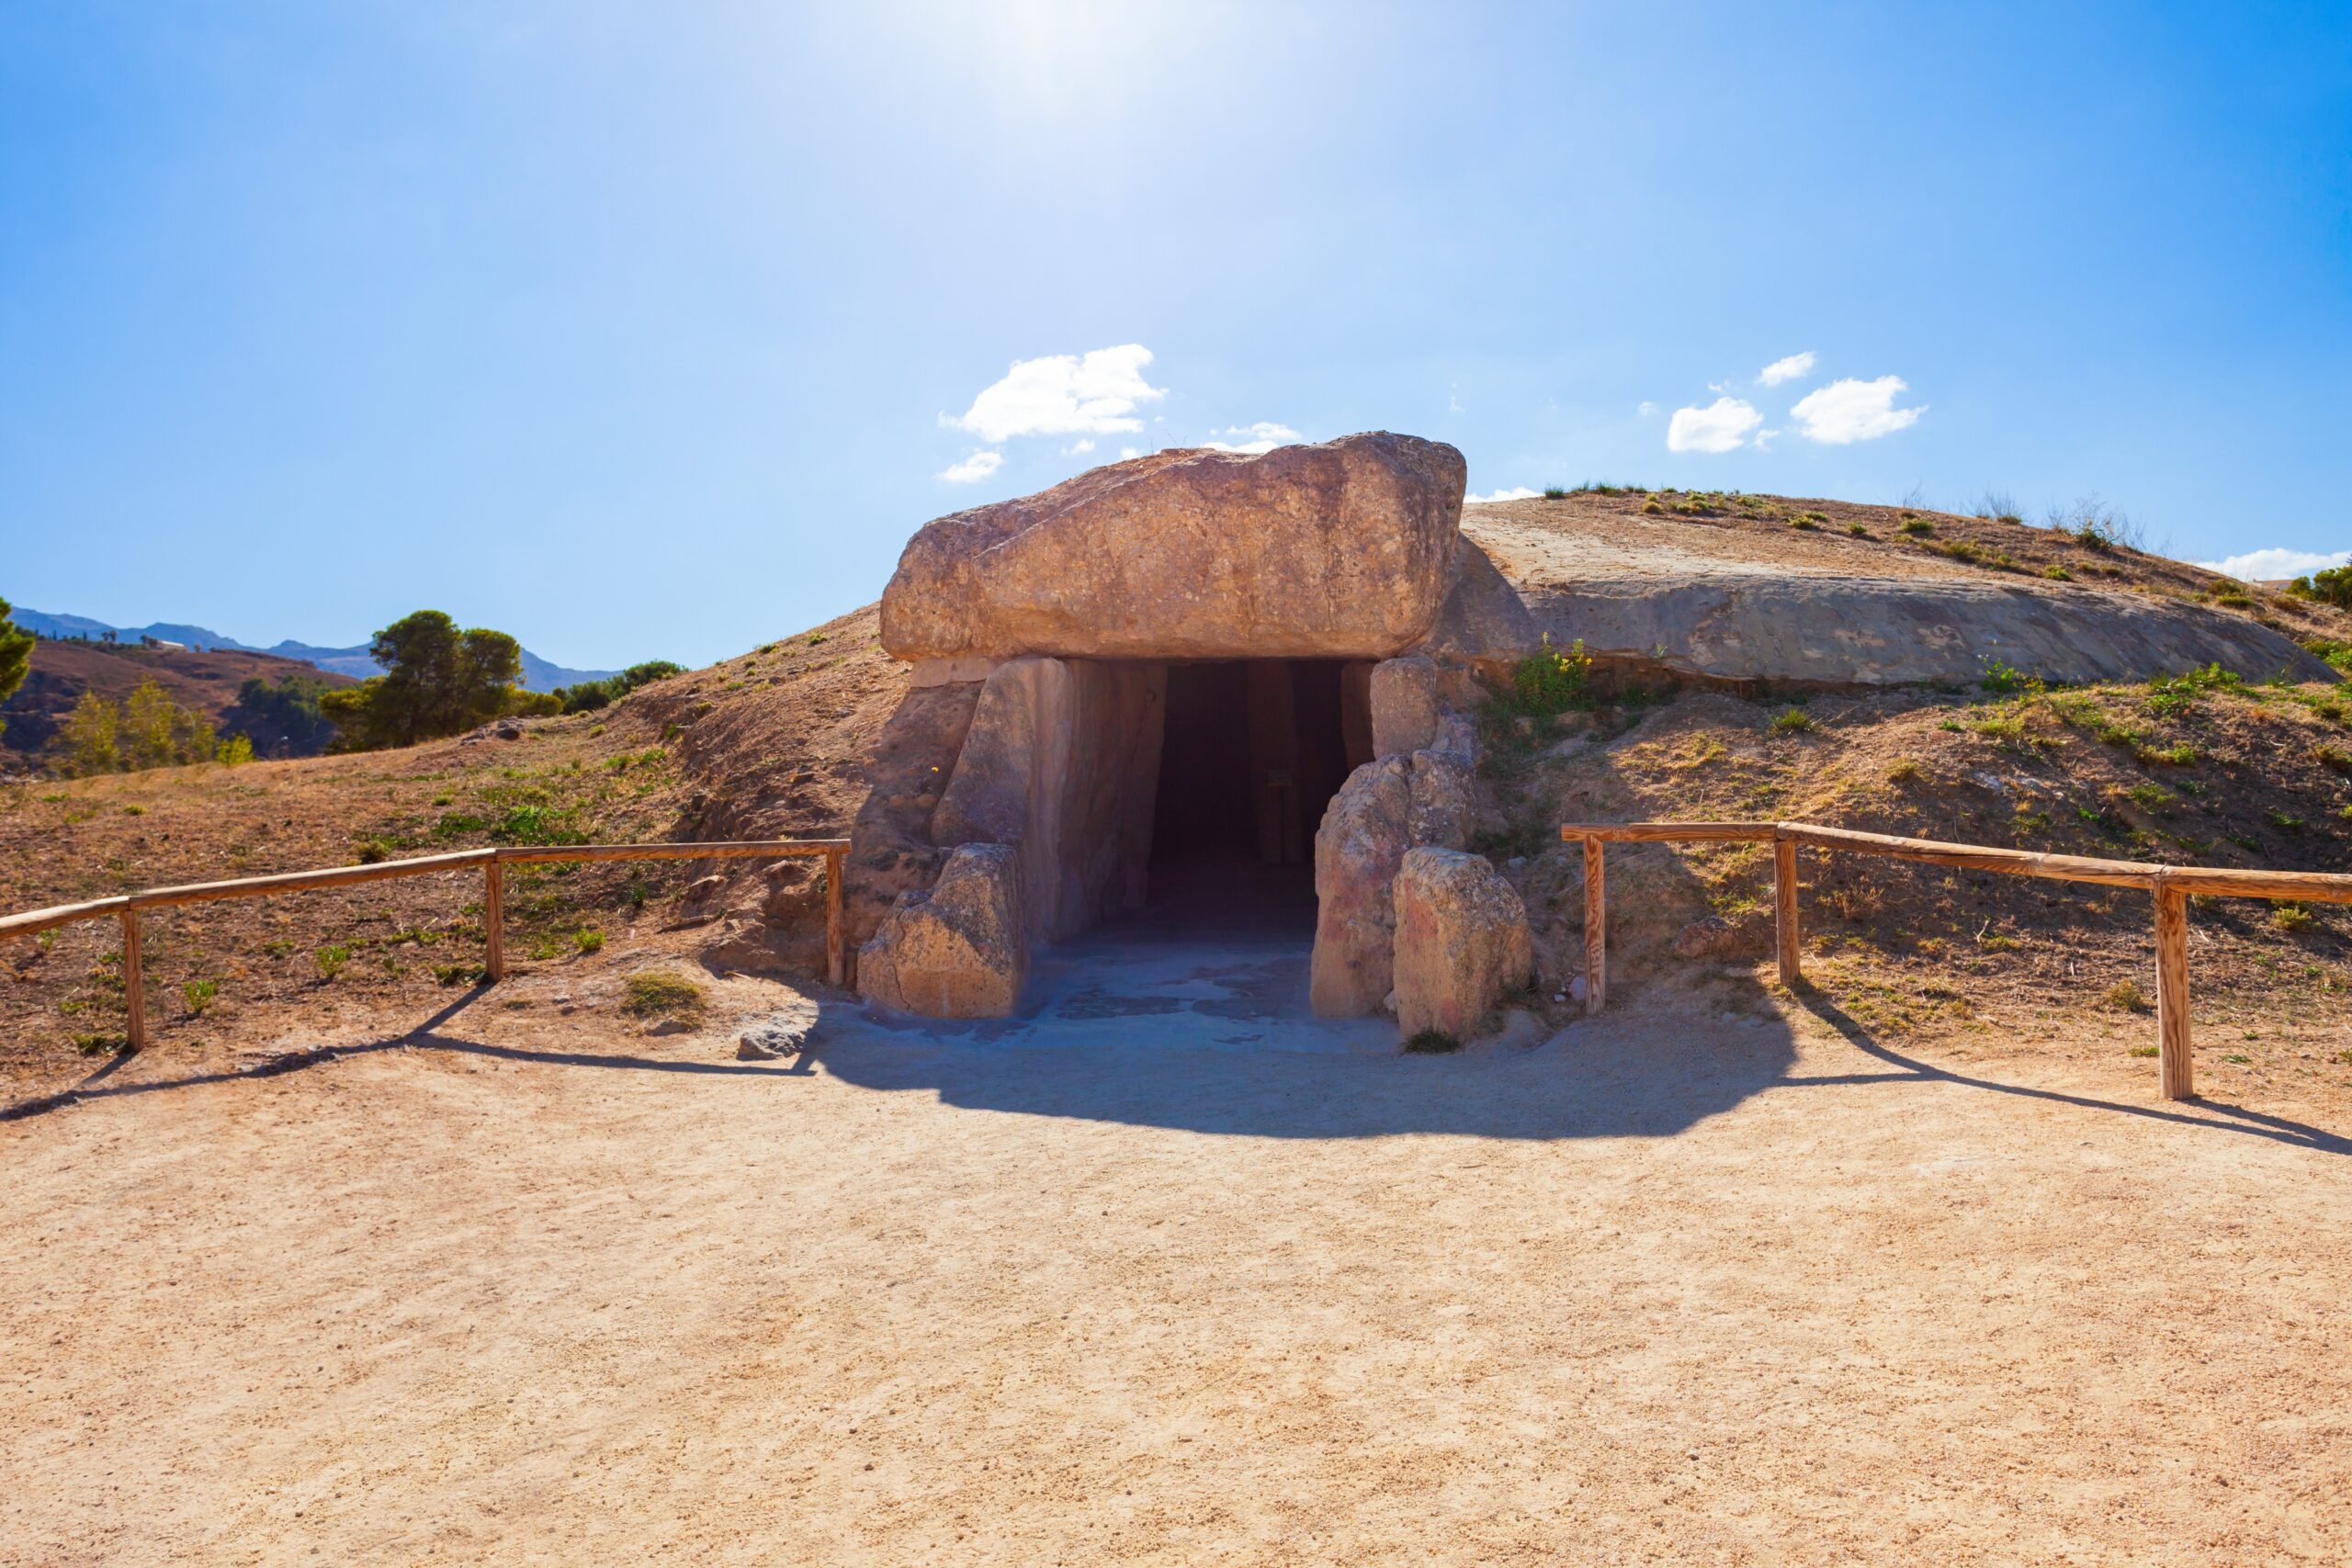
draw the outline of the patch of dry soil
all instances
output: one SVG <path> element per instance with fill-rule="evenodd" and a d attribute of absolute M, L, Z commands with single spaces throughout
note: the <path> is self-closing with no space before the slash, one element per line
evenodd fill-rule
<path fill-rule="evenodd" d="M 1152 1047 L 1150 1018 L 1107 1020 L 1097 1049 L 831 1023 L 807 1061 L 735 1062 L 730 1031 L 653 1040 L 600 1018 L 478 1000 L 410 1040 L 269 1077 L 181 1081 L 151 1052 L 81 1103 L 0 1126 L 9 1209 L 0 1237 L 0 1560 L 24 1563 L 671 1561 L 758 1562 L 2346 1562 L 2352 1550 L 2352 1363 L 2346 1360 L 2352 1156 L 2342 1100 L 2159 1106 L 2150 1062 L 1997 1050 L 1927 1060 L 1756 996 L 1718 1013 L 1633 1009 L 1523 1052 L 1426 1058 Z"/>

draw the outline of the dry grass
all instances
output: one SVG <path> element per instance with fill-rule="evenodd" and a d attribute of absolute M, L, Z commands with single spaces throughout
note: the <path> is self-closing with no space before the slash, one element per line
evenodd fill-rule
<path fill-rule="evenodd" d="M 1796 737 L 1781 729 L 1778 705 L 1710 694 L 1601 714 L 1609 743 L 1548 758 L 1534 737 L 1526 766 L 1501 758 L 1486 781 L 1487 829 L 1576 819 L 1792 818 L 1930 839 L 2178 863 L 2352 871 L 2352 785 L 2316 752 L 2346 727 L 2333 692 L 2323 687 L 2196 691 L 2121 685 L 1975 699 L 1918 693 L 1858 698 L 1820 695 L 1804 709 L 1814 726 Z M 2107 1012 L 2125 987 L 2152 988 L 2151 915 L 2144 896 L 1808 852 L 1802 868 L 1809 978 L 1862 1021 L 1897 1034 L 1989 1034 L 2018 1021 Z M 2219 1026 L 2278 1031 L 2301 1051 L 2346 1015 L 2352 994 L 2352 922 L 2341 908 L 2206 898 L 2192 912 L 2195 1014 Z M 1611 851 L 1612 995 L 1690 984 L 1705 968 L 1670 956 L 1672 940 L 1686 923 L 1713 913 L 1730 921 L 1752 959 L 1770 947 L 1770 863 L 1754 846 L 1633 846 Z M 1507 869 L 1536 919 L 1540 960 L 1554 983 L 1581 968 L 1581 864 L 1577 855 L 1549 847 Z"/>
<path fill-rule="evenodd" d="M 0 911 L 45 907 L 150 886 L 415 855 L 499 842 L 782 836 L 844 831 L 864 795 L 862 760 L 904 685 L 904 669 L 880 653 L 871 608 L 738 659 L 657 683 L 605 711 L 520 724 L 523 739 L 440 742 L 398 751 L 219 767 L 211 765 L 0 787 Z M 397 1008 L 425 1019 L 481 977 L 481 875 L 458 873 L 265 900 L 237 900 L 151 912 L 142 921 L 155 1047 L 194 1056 L 281 1034 L 301 1019 L 329 1021 L 356 1009 Z M 793 867 L 771 882 L 744 863 L 651 862 L 613 866 L 518 866 L 507 871 L 508 955 L 517 971 L 603 964 L 603 935 L 640 942 L 677 920 L 677 894 L 695 878 L 718 871 L 740 888 L 719 903 L 775 915 L 781 962 L 807 966 L 821 962 L 821 906 L 807 871 Z M 116 927 L 94 922 L 0 945 L 0 1100 L 17 1100 L 88 1071 L 85 1053 L 119 1043 L 125 1016 Z M 171 1005 L 192 987 L 211 987 L 201 1009 Z"/>
<path fill-rule="evenodd" d="M 2352 640 L 2352 615 L 2321 604 L 2228 579 L 2189 564 L 2119 545 L 2098 547 L 2066 531 L 2013 521 L 1907 507 L 1875 506 L 1831 500 L 1716 491 L 1569 492 L 1552 500 L 1498 503 L 1474 512 L 1557 516 L 1564 512 L 1596 519 L 1663 517 L 1737 535 L 1777 552 L 1794 550 L 1852 572 L 1883 575 L 1955 566 L 1989 574 L 2074 582 L 2186 601 L 2247 616 L 2298 640 Z"/>

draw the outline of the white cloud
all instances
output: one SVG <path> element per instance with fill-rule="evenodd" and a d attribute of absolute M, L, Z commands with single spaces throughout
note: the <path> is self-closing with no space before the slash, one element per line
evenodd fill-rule
<path fill-rule="evenodd" d="M 964 460 L 952 466 L 936 476 L 941 480 L 957 483 L 972 483 L 985 479 L 995 473 L 1003 461 L 1001 453 L 991 450 L 983 449 L 976 451 Z"/>
<path fill-rule="evenodd" d="M 2215 561 L 2194 562 L 2204 569 L 2243 581 L 2288 579 L 2352 563 L 2352 551 L 2319 553 L 2274 547 L 2256 549 Z"/>
<path fill-rule="evenodd" d="M 1261 455 L 1279 446 L 1295 443 L 1303 439 L 1300 433 L 1276 423 L 1261 421 L 1245 427 L 1228 427 L 1222 433 L 1224 436 L 1245 438 L 1238 442 L 1214 439 L 1203 443 L 1207 449 L 1247 455 Z"/>
<path fill-rule="evenodd" d="M 1709 382 L 1706 389 L 1718 394 L 1728 393 L 1731 389 L 1731 384 L 1727 381 L 1723 382 Z"/>
<path fill-rule="evenodd" d="M 1760 451 L 1769 450 L 1772 441 L 1783 433 L 1776 428 L 1758 430 L 1752 438 L 1751 444 L 1755 449 Z"/>
<path fill-rule="evenodd" d="M 1133 446 L 1122 446 L 1119 455 L 1120 461 L 1130 460 L 1144 455 L 1142 449 Z"/>
<path fill-rule="evenodd" d="M 1791 416 L 1797 421 L 1800 434 L 1822 444 L 1843 445 L 1881 437 L 1913 425 L 1926 410 L 1924 406 L 1899 410 L 1893 407 L 1894 398 L 1908 388 L 1902 378 L 1890 375 L 1868 382 L 1853 378 L 1839 379 L 1809 394 L 1792 408 Z"/>
<path fill-rule="evenodd" d="M 1724 396 L 1706 408 L 1689 406 L 1676 410 L 1670 423 L 1667 446 L 1671 451 L 1727 452 L 1740 446 L 1747 433 L 1761 423 L 1762 416 L 1747 401 Z"/>
<path fill-rule="evenodd" d="M 1643 417 L 1648 417 L 1657 412 L 1657 406 L 1654 401 L 1644 400 L 1637 406 L 1637 414 Z"/>
<path fill-rule="evenodd" d="M 1464 504 L 1477 504 L 1522 500 L 1538 499 L 1541 492 L 1526 487 L 1518 487 L 1507 490 L 1498 490 L 1487 495 L 1468 494 L 1464 495 Z"/>
<path fill-rule="evenodd" d="M 1095 449 L 1096 443 L 1091 438 L 1081 438 L 1064 449 L 1064 455 L 1079 455 L 1090 453 Z"/>
<path fill-rule="evenodd" d="M 964 416 L 941 415 L 942 424 L 968 431 L 993 445 L 1016 435 L 1124 434 L 1140 431 L 1143 423 L 1134 416 L 1138 404 L 1166 396 L 1166 389 L 1150 387 L 1141 373 L 1154 356 L 1138 344 L 1090 351 L 1082 355 L 1063 355 L 1014 362 L 1006 376 L 979 393 Z"/>
<path fill-rule="evenodd" d="M 1781 358 L 1763 367 L 1757 378 L 1763 386 L 1774 386 L 1806 376 L 1813 370 L 1817 361 L 1815 352 L 1807 351 Z"/>

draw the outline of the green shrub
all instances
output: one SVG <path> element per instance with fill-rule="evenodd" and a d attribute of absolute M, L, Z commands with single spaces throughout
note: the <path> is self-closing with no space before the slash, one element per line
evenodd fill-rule
<path fill-rule="evenodd" d="M 1518 661 L 1512 675 L 1512 694 L 1519 711 L 1536 716 L 1555 715 L 1587 704 L 1592 660 L 1579 637 L 1565 652 L 1551 647 L 1547 632 L 1541 650 Z"/>
<path fill-rule="evenodd" d="M 1402 1049 L 1409 1054 L 1446 1054 L 1457 1051 L 1461 1048 L 1461 1042 L 1453 1036 L 1437 1029 L 1425 1029 L 1404 1040 Z"/>
<path fill-rule="evenodd" d="M 2301 644 L 2304 649 L 2339 671 L 2352 672 L 2352 642 L 2325 638 L 2313 638 Z"/>
<path fill-rule="evenodd" d="M 605 943 L 605 935 L 600 931 L 583 928 L 574 932 L 573 942 L 578 952 L 583 955 L 597 953 Z"/>
<path fill-rule="evenodd" d="M 2298 934 L 2311 930 L 2316 922 L 2315 917 L 2309 908 L 2298 902 L 2288 901 L 2277 904 L 2273 911 L 2272 920 L 2277 929 L 2288 934 Z"/>
<path fill-rule="evenodd" d="M 1555 501 L 1567 498 L 1570 492 L 1566 487 L 1557 485 L 1544 487 L 1543 493 L 1544 499 Z"/>
<path fill-rule="evenodd" d="M 327 944 L 314 950 L 314 962 L 322 981 L 333 982 L 348 962 L 351 954 L 349 947 L 340 944 Z"/>
<path fill-rule="evenodd" d="M 2312 755 L 2315 761 L 2330 770 L 2342 774 L 2352 774 L 2352 753 L 2332 745 L 2322 743 L 2312 748 Z"/>
<path fill-rule="evenodd" d="M 1790 706 L 1776 714 L 1769 723 L 1771 732 L 1784 734 L 1809 733 L 1817 729 L 1818 726 L 1810 714 L 1801 707 Z"/>
<path fill-rule="evenodd" d="M 1934 525 L 1926 519 L 1905 513 L 1897 525 L 1898 531 L 1911 537 L 1921 538 L 1932 536 L 1935 532 Z"/>
<path fill-rule="evenodd" d="M 1849 536 L 1860 538 L 1871 538 L 1872 535 L 1867 525 L 1859 522 L 1849 524 L 1848 532 Z"/>
<path fill-rule="evenodd" d="M 2161 717 L 2172 717 L 2191 710 L 2199 697 L 2215 692 L 2236 693 L 2245 689 L 2243 679 L 2213 663 L 2174 677 L 2159 677 L 2150 682 L 2147 705 L 2151 712 Z"/>
<path fill-rule="evenodd" d="M 2041 576 L 2049 580 L 2062 581 L 2075 581 L 2073 573 L 2062 565 L 2052 564 L 2042 569 Z"/>
<path fill-rule="evenodd" d="M 2327 569 L 2293 580 L 2288 590 L 2290 593 L 2341 608 L 2352 608 L 2352 566 Z"/>
<path fill-rule="evenodd" d="M 2133 1013 L 2144 1013 L 2152 1010 L 2153 1004 L 2135 982 L 2127 979 L 2115 984 L 2104 994 L 2102 1000 L 2109 1008 Z"/>
<path fill-rule="evenodd" d="M 608 706 L 650 682 L 684 672 L 683 666 L 670 660 L 651 660 L 631 666 L 618 674 L 605 679 L 557 689 L 554 694 L 559 700 L 560 713 L 569 714 L 594 711 Z M 775 645 L 769 644 L 757 650 L 763 653 Z"/>
<path fill-rule="evenodd" d="M 584 843 L 589 840 L 574 825 L 574 810 L 533 803 L 512 806 L 499 823 L 490 828 L 490 836 L 500 842 L 519 845 L 558 845 Z"/>
<path fill-rule="evenodd" d="M 1967 728 L 1973 732 L 2006 743 L 2020 740 L 2025 737 L 2026 726 L 2023 713 L 2012 708 L 1996 708 L 1972 721 Z"/>
<path fill-rule="evenodd" d="M 2040 691 L 2043 684 L 2040 678 L 2025 674 L 2006 661 L 1996 659 L 1988 659 L 1979 685 L 1987 693 L 2007 694 Z"/>
<path fill-rule="evenodd" d="M 690 1023 L 700 1021 L 705 1005 L 704 987 L 688 976 L 667 971 L 648 971 L 630 976 L 624 983 L 622 1010 L 639 1017 L 666 1017 Z"/>
<path fill-rule="evenodd" d="M 216 998 L 219 991 L 219 981 L 208 978 L 188 980 L 183 983 L 182 992 L 187 1010 L 190 1016 L 201 1016 Z"/>

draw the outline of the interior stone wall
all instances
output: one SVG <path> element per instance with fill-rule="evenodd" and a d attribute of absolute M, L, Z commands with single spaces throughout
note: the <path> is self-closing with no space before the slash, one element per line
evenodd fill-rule
<path fill-rule="evenodd" d="M 943 847 L 967 842 L 1003 842 L 1017 850 L 1031 937 L 1051 942 L 1080 934 L 1113 914 L 1139 907 L 1144 899 L 1165 715 L 1165 666 L 1154 663 L 1030 657 L 1009 660 L 993 669 L 981 689 L 960 757 L 933 818 L 932 838 Z"/>

